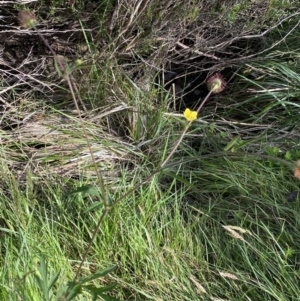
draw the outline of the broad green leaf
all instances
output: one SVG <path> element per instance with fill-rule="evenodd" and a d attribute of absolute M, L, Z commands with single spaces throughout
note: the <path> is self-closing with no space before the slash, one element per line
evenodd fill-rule
<path fill-rule="evenodd" d="M 81 284 L 80 284 L 76 282 L 69 282 L 68 284 L 67 295 L 65 299 L 62 300 L 67 301 L 69 301 L 73 299 L 82 292 L 82 288 Z"/>
<path fill-rule="evenodd" d="M 100 196 L 100 194 L 97 188 L 97 187 L 89 185 L 82 185 L 84 186 L 80 186 L 75 189 L 76 190 L 71 191 L 71 194 L 75 194 L 80 193 L 86 194 L 94 196 Z"/>
<path fill-rule="evenodd" d="M 100 294 L 99 296 L 102 300 L 107 301 L 120 301 L 120 300 L 111 296 L 106 295 L 104 294 Z"/>
<path fill-rule="evenodd" d="M 84 284 L 93 280 L 104 276 L 108 274 L 113 271 L 116 267 L 117 266 L 113 266 L 106 268 L 107 269 L 97 271 L 91 275 L 80 280 L 80 283 L 83 284 Z"/>
<path fill-rule="evenodd" d="M 93 211 L 100 208 L 101 208 L 101 210 L 104 205 L 102 201 L 97 201 L 99 202 L 95 202 L 85 210 L 84 209 L 84 213 L 89 213 L 87 212 Z"/>
<path fill-rule="evenodd" d="M 118 285 L 115 283 L 113 284 L 112 284 L 102 287 L 97 287 L 93 285 L 87 285 L 82 288 L 84 288 L 91 292 L 91 293 L 95 294 L 99 294 L 111 291 Z"/>
<path fill-rule="evenodd" d="M 56 283 L 60 274 L 60 269 L 52 278 L 50 281 L 50 282 L 48 286 L 48 293 Z"/>

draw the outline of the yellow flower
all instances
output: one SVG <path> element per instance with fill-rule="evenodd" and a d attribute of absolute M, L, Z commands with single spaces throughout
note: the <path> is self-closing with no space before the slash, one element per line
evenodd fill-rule
<path fill-rule="evenodd" d="M 193 111 L 187 108 L 186 108 L 183 114 L 184 114 L 184 116 L 188 121 L 192 121 L 197 119 L 197 111 Z"/>

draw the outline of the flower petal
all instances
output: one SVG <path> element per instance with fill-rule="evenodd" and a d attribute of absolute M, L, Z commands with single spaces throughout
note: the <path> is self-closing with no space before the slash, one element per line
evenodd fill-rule
<path fill-rule="evenodd" d="M 188 108 L 186 108 L 183 114 L 184 114 L 184 116 L 188 121 L 192 121 L 197 119 L 197 111 L 193 111 Z"/>

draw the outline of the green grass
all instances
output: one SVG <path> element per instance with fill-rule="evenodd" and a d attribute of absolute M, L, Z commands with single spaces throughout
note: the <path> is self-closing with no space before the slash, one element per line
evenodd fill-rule
<path fill-rule="evenodd" d="M 296 300 L 298 295 L 299 265 L 299 202 L 287 202 L 284 195 L 292 188 L 297 190 L 297 185 L 293 179 L 288 180 L 283 168 L 266 166 L 256 160 L 247 161 L 244 159 L 236 162 L 221 158 L 213 158 L 203 164 L 201 170 L 190 170 L 191 184 L 186 184 L 186 189 L 176 180 L 170 181 L 164 190 L 158 182 L 158 177 L 142 187 L 131 197 L 123 201 L 110 212 L 95 240 L 89 258 L 84 266 L 83 274 L 87 274 L 94 270 L 96 266 L 103 267 L 117 263 L 117 270 L 109 278 L 119 284 L 114 293 L 122 300 L 134 297 L 143 300 L 163 300 L 167 299 L 184 300 L 192 300 L 204 298 L 216 298 L 238 300 L 245 298 L 264 300 Z M 3 300 L 16 300 L 18 296 L 22 296 L 23 300 L 40 300 L 36 284 L 31 277 L 36 271 L 40 253 L 45 257 L 52 272 L 62 269 L 61 281 L 66 280 L 78 266 L 79 254 L 82 254 L 100 215 L 99 211 L 85 213 L 85 209 L 92 203 L 91 199 L 71 195 L 63 197 L 61 189 L 64 185 L 51 185 L 35 200 L 20 189 L 12 179 L 10 191 L 18 191 L 18 195 L 9 197 L 2 196 L 2 214 L 10 228 L 2 234 L 1 240 L 3 259 L 1 278 L 1 295 Z"/>
<path fill-rule="evenodd" d="M 28 92 L 28 97 L 13 88 L 10 92 L 14 99 L 23 98 L 23 103 L 4 115 L 6 124 L 15 120 L 15 116 L 22 120 L 32 113 L 42 112 L 46 116 L 41 122 L 31 121 L 1 132 L 0 181 L 0 300 L 59 300 L 72 300 L 65 292 L 78 292 L 77 300 L 93 300 L 92 293 L 103 288 L 101 300 L 171 300 L 186 301 L 203 300 L 222 301 L 228 300 L 295 301 L 299 299 L 300 268 L 300 224 L 299 180 L 293 176 L 294 164 L 299 158 L 299 102 L 300 92 L 297 20 L 291 19 L 271 31 L 265 38 L 273 47 L 262 54 L 259 60 L 249 60 L 230 67 L 234 69 L 233 76 L 223 92 L 210 98 L 166 167 L 141 184 L 164 160 L 172 150 L 186 124 L 180 112 L 174 112 L 172 94 L 156 83 L 143 85 L 143 76 L 158 75 L 149 66 L 151 60 L 166 64 L 165 51 L 173 47 L 160 48 L 157 53 L 149 54 L 156 46 L 156 37 L 142 30 L 149 16 L 153 22 L 168 20 L 169 10 L 158 13 L 160 5 L 154 5 L 143 9 L 121 38 L 117 33 L 112 32 L 109 42 L 101 51 L 96 51 L 97 41 L 87 34 L 85 38 L 89 51 L 83 68 L 73 74 L 79 89 L 81 97 L 88 109 L 82 112 L 84 125 L 105 184 L 107 202 L 111 205 L 88 252 L 76 283 L 72 283 L 104 210 L 103 200 L 78 116 L 74 114 L 71 100 L 51 102 Z M 99 19 L 99 36 L 109 36 L 103 28 L 112 4 L 108 1 L 96 11 Z M 126 41 L 137 28 L 145 39 L 137 39 L 135 51 L 130 59 L 125 55 Z M 186 10 L 185 21 L 194 26 L 196 16 L 192 14 L 192 3 Z M 229 16 L 232 24 L 237 21 L 242 9 L 241 5 Z M 284 1 L 288 8 L 282 16 L 295 9 L 295 3 Z M 174 11 L 181 11 L 181 3 L 174 1 Z M 272 16 L 280 1 L 273 1 Z M 166 25 L 155 23 L 156 29 L 162 30 Z M 124 195 L 134 187 L 132 193 Z"/>

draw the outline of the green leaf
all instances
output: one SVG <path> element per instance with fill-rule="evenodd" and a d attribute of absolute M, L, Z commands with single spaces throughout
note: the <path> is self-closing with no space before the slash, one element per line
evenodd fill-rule
<path fill-rule="evenodd" d="M 78 296 L 78 295 L 82 293 L 82 288 L 81 284 L 80 284 L 76 282 L 69 282 L 68 284 L 68 288 L 66 293 L 66 297 L 62 300 L 67 301 L 69 301 L 73 299 Z"/>
<path fill-rule="evenodd" d="M 43 282 L 41 278 L 37 275 L 35 273 L 34 277 L 37 284 L 40 290 L 43 291 Z"/>
<path fill-rule="evenodd" d="M 108 274 L 116 268 L 116 266 L 112 266 L 107 268 L 106 269 L 97 271 L 91 275 L 80 280 L 80 283 L 83 284 L 84 284 L 100 277 L 102 277 Z"/>
<path fill-rule="evenodd" d="M 97 201 L 99 202 L 95 202 L 85 210 L 84 209 L 84 213 L 89 213 L 87 212 L 93 211 L 97 209 L 102 208 L 104 205 L 102 201 Z"/>
<path fill-rule="evenodd" d="M 88 213 L 87 212 L 95 210 L 99 208 L 102 209 L 104 206 L 103 201 L 97 201 L 99 202 L 95 202 L 84 211 L 84 213 Z M 110 206 L 113 204 L 113 200 L 107 195 L 106 196 L 106 203 L 109 207 Z M 98 197 L 101 198 L 101 197 L 102 196 Z"/>
<path fill-rule="evenodd" d="M 121 301 L 118 299 L 104 294 L 100 294 L 99 296 L 102 300 L 107 301 Z"/>
<path fill-rule="evenodd" d="M 239 141 L 240 143 L 240 136 L 237 136 L 235 137 L 228 143 L 224 149 L 224 151 L 234 151 L 234 147 Z"/>
<path fill-rule="evenodd" d="M 292 155 L 290 151 L 288 151 L 284 154 L 286 155 L 284 156 L 286 160 L 292 160 Z"/>
<path fill-rule="evenodd" d="M 88 194 L 94 196 L 100 196 L 100 194 L 97 187 L 89 185 L 82 185 L 84 186 L 77 187 L 75 190 L 71 191 L 71 194 L 78 194 L 76 193 Z"/>
<path fill-rule="evenodd" d="M 102 293 L 111 291 L 118 285 L 115 283 L 113 284 L 112 284 L 102 287 L 97 287 L 93 285 L 87 285 L 83 287 L 88 290 L 91 294 L 97 294 L 97 295 Z"/>
<path fill-rule="evenodd" d="M 48 288 L 48 292 L 50 291 L 57 281 L 60 274 L 60 269 L 52 278 L 50 281 Z"/>

